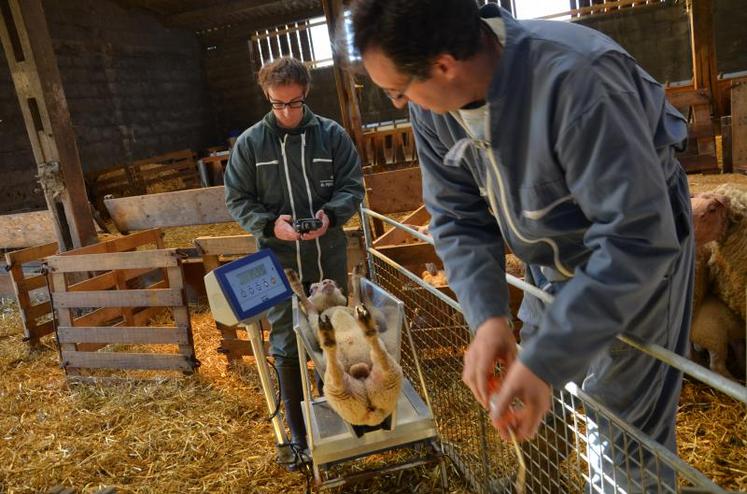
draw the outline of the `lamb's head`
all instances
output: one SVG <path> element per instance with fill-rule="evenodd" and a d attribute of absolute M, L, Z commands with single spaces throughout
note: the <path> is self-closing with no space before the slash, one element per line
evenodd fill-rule
<path fill-rule="evenodd" d="M 330 279 L 325 279 L 320 282 L 312 284 L 310 287 L 309 301 L 321 312 L 330 307 L 337 306 L 346 306 L 348 301 L 335 281 Z"/>
<path fill-rule="evenodd" d="M 724 238 L 729 222 L 730 198 L 723 194 L 714 192 L 698 193 L 691 198 L 693 221 L 696 246 L 701 246 L 712 241 L 719 241 Z"/>
<path fill-rule="evenodd" d="M 740 231 L 744 228 L 741 223 L 747 216 L 747 189 L 742 185 L 738 185 L 730 183 L 726 183 L 719 186 L 713 190 L 713 194 L 728 198 L 727 211 L 727 219 L 728 221 L 727 230 L 733 227 Z M 727 231 L 727 235 L 732 232 Z"/>

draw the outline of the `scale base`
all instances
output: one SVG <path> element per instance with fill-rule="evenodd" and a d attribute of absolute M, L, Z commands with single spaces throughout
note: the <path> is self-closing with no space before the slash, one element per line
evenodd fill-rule
<path fill-rule="evenodd" d="M 340 418 L 329 406 L 324 396 L 311 401 L 311 417 L 306 417 L 306 406 L 303 407 L 308 433 L 312 434 L 310 445 L 311 456 L 315 464 L 319 466 L 353 459 L 381 451 L 438 437 L 434 422 L 428 410 L 407 379 L 403 379 L 403 391 L 399 398 L 396 417 L 396 425 L 393 431 L 382 429 L 369 432 L 360 437 L 355 434 L 351 426 Z"/>

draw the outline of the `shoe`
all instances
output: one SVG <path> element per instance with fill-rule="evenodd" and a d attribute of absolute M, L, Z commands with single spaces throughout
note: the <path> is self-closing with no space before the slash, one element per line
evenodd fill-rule
<path fill-rule="evenodd" d="M 306 448 L 300 449 L 292 444 L 286 444 L 284 445 L 276 445 L 276 455 L 277 463 L 283 466 L 288 470 L 292 472 L 298 471 L 306 465 L 310 465 L 313 462 L 309 450 Z"/>

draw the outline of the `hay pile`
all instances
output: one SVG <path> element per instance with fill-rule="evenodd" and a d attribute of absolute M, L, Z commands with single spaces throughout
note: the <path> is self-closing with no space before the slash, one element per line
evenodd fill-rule
<path fill-rule="evenodd" d="M 120 492 L 187 493 L 283 492 L 296 493 L 305 491 L 303 474 L 290 473 L 275 463 L 273 438 L 255 369 L 250 358 L 233 370 L 227 371 L 224 358 L 216 352 L 220 338 L 208 311 L 199 308 L 192 316 L 197 357 L 203 363 L 196 376 L 156 381 L 122 382 L 103 384 L 68 385 L 58 362 L 58 354 L 52 337 L 44 338 L 40 350 L 30 351 L 22 341 L 21 321 L 15 306 L 6 300 L 0 306 L 0 427 L 3 433 L 0 449 L 0 493 L 38 493 L 60 483 L 84 493 L 106 486 L 116 486 Z M 347 492 L 433 492 L 437 474 L 431 466 L 388 476 Z M 450 474 L 451 493 L 467 493 L 455 476 Z M 382 463 L 383 457 L 379 456 L 368 461 L 369 466 Z"/>
<path fill-rule="evenodd" d="M 725 489 L 737 492 L 747 492 L 747 408 L 742 404 L 702 383 L 686 380 L 683 389 L 677 419 L 678 454 L 687 462 L 700 470 Z"/>
<path fill-rule="evenodd" d="M 747 188 L 747 175 L 739 174 L 695 174 L 687 176 L 691 194 L 709 191 L 715 189 L 719 184 L 730 183 L 735 184 L 741 187 Z"/>

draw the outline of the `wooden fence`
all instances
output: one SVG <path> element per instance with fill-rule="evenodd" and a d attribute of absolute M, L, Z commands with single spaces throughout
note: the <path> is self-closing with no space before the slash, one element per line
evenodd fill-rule
<path fill-rule="evenodd" d="M 48 292 L 48 287 L 46 275 L 40 272 L 25 276 L 24 267 L 28 268 L 31 264 L 39 264 L 46 258 L 58 252 L 58 244 L 55 242 L 8 253 L 5 256 L 14 292 L 17 300 L 24 329 L 24 339 L 31 347 L 39 344 L 41 338 L 54 332 L 53 312 L 51 303 L 47 297 L 34 297 L 32 293 Z"/>
<path fill-rule="evenodd" d="M 70 251 L 48 258 L 46 262 L 52 289 L 52 302 L 57 315 L 57 334 L 62 364 L 68 375 L 77 376 L 85 369 L 119 369 L 174 370 L 191 373 L 197 365 L 179 255 L 176 249 L 162 249 L 161 230 L 153 229 Z M 161 326 L 146 326 L 152 317 L 165 310 L 170 311 L 175 325 Z M 148 345 L 149 353 L 135 353 L 129 350 L 132 345 Z M 107 351 L 97 351 L 106 347 Z"/>
<path fill-rule="evenodd" d="M 174 190 L 179 190 L 199 187 L 201 182 L 197 164 L 196 154 L 191 149 L 185 149 L 156 156 L 111 168 L 99 173 L 91 179 L 91 192 L 97 209 L 104 212 L 102 199 L 107 196 L 122 197 Z"/>
<path fill-rule="evenodd" d="M 379 128 L 374 131 L 363 134 L 363 142 L 364 154 L 369 162 L 364 163 L 364 172 L 368 173 L 384 171 L 413 166 L 417 164 L 417 156 L 412 128 L 408 123 L 401 126 L 386 128 Z"/>

